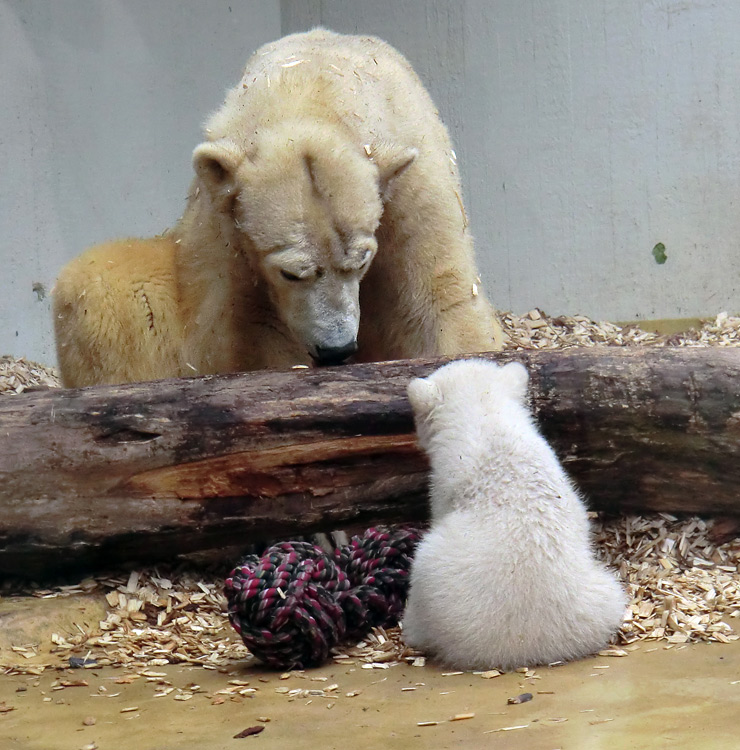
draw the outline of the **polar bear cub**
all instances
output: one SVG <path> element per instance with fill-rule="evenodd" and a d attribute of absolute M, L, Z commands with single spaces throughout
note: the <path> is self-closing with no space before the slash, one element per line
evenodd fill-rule
<path fill-rule="evenodd" d="M 538 432 L 526 403 L 528 373 L 520 363 L 501 366 L 481 360 L 453 361 L 426 378 L 413 380 L 408 387 L 420 444 L 431 461 L 431 529 L 419 545 L 412 568 L 410 592 L 402 628 L 407 643 L 458 669 L 509 669 L 583 657 L 603 648 L 621 625 L 627 598 L 618 582 L 593 555 L 586 509 L 547 442 Z"/>

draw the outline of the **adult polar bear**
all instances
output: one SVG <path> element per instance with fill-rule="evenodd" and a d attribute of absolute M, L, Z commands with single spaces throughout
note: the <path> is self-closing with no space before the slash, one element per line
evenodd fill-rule
<path fill-rule="evenodd" d="M 76 386 L 288 366 L 315 361 L 320 364 L 339 363 L 354 353 L 357 362 L 499 349 L 502 333 L 493 311 L 480 291 L 454 154 L 449 137 L 429 96 L 407 61 L 389 45 L 372 37 L 346 36 L 318 29 L 286 37 L 261 48 L 249 59 L 243 77 L 205 127 L 206 141 L 194 149 L 193 162 L 196 174 L 185 211 L 175 228 L 157 239 L 117 241 L 93 248 L 65 266 L 56 285 L 54 308 L 59 363 L 65 386 Z"/>

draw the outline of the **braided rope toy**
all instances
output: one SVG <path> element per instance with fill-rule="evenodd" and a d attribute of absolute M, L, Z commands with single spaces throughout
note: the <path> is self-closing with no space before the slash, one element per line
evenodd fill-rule
<path fill-rule="evenodd" d="M 260 556 L 250 554 L 237 564 L 225 582 L 229 621 L 252 653 L 269 666 L 280 669 L 316 667 L 327 659 L 332 648 L 346 639 L 360 639 L 374 627 L 395 624 L 403 610 L 408 587 L 409 571 L 414 550 L 420 539 L 420 532 L 414 528 L 369 528 L 363 535 L 353 537 L 348 544 L 335 550 L 333 558 L 319 547 L 307 542 L 283 542 L 270 547 Z"/>

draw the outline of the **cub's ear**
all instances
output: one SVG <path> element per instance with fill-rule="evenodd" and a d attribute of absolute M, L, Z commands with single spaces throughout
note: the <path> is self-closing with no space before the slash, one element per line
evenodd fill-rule
<path fill-rule="evenodd" d="M 419 417 L 427 417 L 432 410 L 442 402 L 442 395 L 436 384 L 427 379 L 421 378 L 416 378 L 410 382 L 407 388 L 408 397 L 415 415 Z"/>
<path fill-rule="evenodd" d="M 235 197 L 235 174 L 244 157 L 243 152 L 232 142 L 223 139 L 215 142 L 207 141 L 201 144 L 194 150 L 192 159 L 195 172 L 199 176 L 215 205 L 222 207 L 229 203 Z"/>
<path fill-rule="evenodd" d="M 384 141 L 379 141 L 366 148 L 369 158 L 378 166 L 379 174 L 379 183 L 381 199 L 385 202 L 390 196 L 393 181 L 398 177 L 411 165 L 418 155 L 418 149 L 410 147 L 404 147 Z"/>
<path fill-rule="evenodd" d="M 527 369 L 520 362 L 512 362 L 505 365 L 501 368 L 501 375 L 503 383 L 507 385 L 512 396 L 523 403 L 526 399 L 529 376 Z"/>

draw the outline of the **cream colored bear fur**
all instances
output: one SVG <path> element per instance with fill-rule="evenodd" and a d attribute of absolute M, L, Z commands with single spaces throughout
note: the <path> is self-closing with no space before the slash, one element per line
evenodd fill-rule
<path fill-rule="evenodd" d="M 500 327 L 479 286 L 454 153 L 432 101 L 404 57 L 376 38 L 341 35 L 319 29 L 265 45 L 249 60 L 241 80 L 206 125 L 206 141 L 194 150 L 195 176 L 184 215 L 173 230 L 155 240 L 125 240 L 93 248 L 63 268 L 56 290 L 54 307 L 59 364 L 66 386 L 289 366 L 315 360 L 323 365 L 341 362 L 357 350 L 355 360 L 366 361 L 499 349 Z"/>
<path fill-rule="evenodd" d="M 517 362 L 500 367 L 487 361 L 469 360 L 450 363 L 426 378 L 411 381 L 408 392 L 415 416 L 419 441 L 431 460 L 431 528 L 418 547 L 412 567 L 408 605 L 402 621 L 405 641 L 457 669 L 508 669 L 580 658 L 604 648 L 621 624 L 626 603 L 625 594 L 615 579 L 593 555 L 586 509 L 545 439 L 540 435 L 526 405 L 527 371 Z"/>

